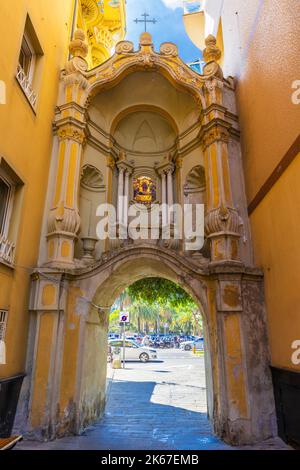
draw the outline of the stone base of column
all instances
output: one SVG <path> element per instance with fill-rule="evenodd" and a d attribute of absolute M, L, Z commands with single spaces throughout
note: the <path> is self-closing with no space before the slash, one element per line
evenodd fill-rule
<path fill-rule="evenodd" d="M 71 269 L 75 267 L 74 256 L 74 243 L 77 237 L 73 234 L 65 233 L 64 232 L 58 233 L 57 232 L 47 236 L 47 240 L 48 260 L 45 266 L 53 268 L 62 268 Z"/>
<path fill-rule="evenodd" d="M 239 246 L 240 234 L 232 234 L 220 233 L 218 234 L 214 234 L 209 236 L 208 238 L 211 242 L 211 263 L 230 262 L 234 262 L 240 264 L 242 264 L 240 260 L 240 253 Z"/>
<path fill-rule="evenodd" d="M 216 278 L 216 295 L 219 363 L 220 367 L 219 383 L 215 390 L 221 398 L 219 408 L 213 419 L 214 429 L 217 434 L 228 443 L 232 445 L 241 445 L 252 444 L 277 436 L 277 430 L 272 381 L 269 365 L 270 361 L 264 301 L 263 282 L 263 275 L 258 269 L 243 267 L 238 268 L 234 263 L 220 263 L 210 267 L 210 271 Z"/>

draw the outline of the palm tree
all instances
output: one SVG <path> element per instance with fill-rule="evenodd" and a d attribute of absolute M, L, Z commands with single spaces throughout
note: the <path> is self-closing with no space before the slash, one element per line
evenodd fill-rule
<path fill-rule="evenodd" d="M 131 316 L 132 320 L 136 323 L 138 328 L 138 332 L 141 333 L 141 322 L 145 323 L 144 324 L 144 330 L 149 334 L 149 323 L 153 323 L 157 322 L 159 315 L 160 310 L 158 306 L 149 304 L 142 302 L 137 301 L 133 301 L 129 309 Z"/>

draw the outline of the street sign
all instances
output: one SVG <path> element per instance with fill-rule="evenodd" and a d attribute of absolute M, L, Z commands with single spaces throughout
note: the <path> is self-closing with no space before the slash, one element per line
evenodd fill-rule
<path fill-rule="evenodd" d="M 128 324 L 130 322 L 129 313 L 130 312 L 120 312 L 120 323 L 126 323 Z"/>
<path fill-rule="evenodd" d="M 130 321 L 129 316 L 129 312 L 123 311 L 121 311 L 120 314 L 120 323 L 122 327 L 123 331 L 122 335 L 123 337 L 123 368 L 125 368 L 125 353 L 126 347 L 125 349 L 126 335 L 126 324 L 129 324 Z"/>

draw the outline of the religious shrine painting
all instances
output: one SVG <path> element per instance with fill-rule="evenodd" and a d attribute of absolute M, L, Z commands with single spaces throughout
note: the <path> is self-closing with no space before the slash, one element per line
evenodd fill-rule
<path fill-rule="evenodd" d="M 142 176 L 137 178 L 133 180 L 134 196 L 134 201 L 140 204 L 149 205 L 153 204 L 156 200 L 156 183 L 149 177 Z"/>

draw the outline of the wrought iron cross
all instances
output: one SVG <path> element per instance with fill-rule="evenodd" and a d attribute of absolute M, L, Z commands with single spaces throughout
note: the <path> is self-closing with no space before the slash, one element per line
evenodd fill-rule
<path fill-rule="evenodd" d="M 136 24 L 140 23 L 144 23 L 145 28 L 145 32 L 147 32 L 147 24 L 151 23 L 156 25 L 157 21 L 154 17 L 152 20 L 147 19 L 150 15 L 146 13 L 143 14 L 141 16 L 145 18 L 143 20 L 139 20 L 137 17 L 134 21 Z"/>

